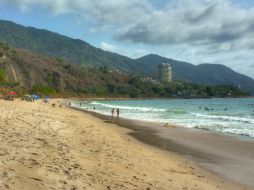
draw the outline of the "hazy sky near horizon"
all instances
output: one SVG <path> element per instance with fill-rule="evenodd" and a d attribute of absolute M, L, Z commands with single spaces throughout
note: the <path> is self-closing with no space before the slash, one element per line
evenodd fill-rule
<path fill-rule="evenodd" d="M 140 57 L 147 54 L 153 53 L 178 60 L 185 61 L 195 64 L 206 63 L 224 64 L 241 73 L 246 74 L 254 78 L 254 0 L 0 0 L 0 19 L 13 21 L 20 24 L 45 29 L 86 41 L 92 45 L 110 51 L 118 53 L 134 58 Z"/>

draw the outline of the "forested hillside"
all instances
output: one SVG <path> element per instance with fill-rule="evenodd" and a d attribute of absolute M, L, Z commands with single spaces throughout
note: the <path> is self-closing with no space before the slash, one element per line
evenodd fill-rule
<path fill-rule="evenodd" d="M 106 67 L 94 68 L 85 68 L 64 62 L 60 59 L 56 58 L 50 58 L 32 53 L 26 50 L 15 49 L 5 44 L 0 43 L 0 93 L 4 93 L 11 90 L 17 91 L 19 95 L 30 93 L 35 93 L 41 95 L 50 95 L 60 97 L 76 96 L 83 97 L 113 97 L 150 98 L 189 97 L 205 97 L 216 96 L 220 97 L 231 96 L 242 96 L 247 94 L 232 86 L 212 86 L 192 84 L 183 82 L 176 82 L 168 84 L 160 84 L 153 81 L 148 78 L 119 71 L 111 70 Z"/>
<path fill-rule="evenodd" d="M 248 91 L 254 94 L 254 79 L 238 73 L 223 65 L 207 64 L 203 64 L 196 66 L 189 63 L 174 60 L 155 55 L 150 55 L 137 59 L 133 59 L 114 53 L 109 52 L 96 48 L 85 42 L 77 39 L 73 39 L 62 35 L 45 30 L 42 30 L 30 27 L 26 27 L 7 21 L 0 21 L 0 42 L 8 43 L 12 47 L 24 49 L 28 50 L 34 53 L 40 54 L 49 57 L 57 57 L 66 62 L 88 68 L 100 68 L 105 67 L 111 70 L 119 70 L 122 72 L 142 75 L 157 78 L 158 76 L 158 64 L 165 62 L 167 62 L 171 64 L 173 68 L 173 79 L 193 83 L 215 85 L 231 85 L 236 86 L 245 91 Z"/>

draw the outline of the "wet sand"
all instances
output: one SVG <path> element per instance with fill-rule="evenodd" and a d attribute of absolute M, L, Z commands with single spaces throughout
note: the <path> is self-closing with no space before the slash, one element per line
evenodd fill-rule
<path fill-rule="evenodd" d="M 230 135 L 197 129 L 191 129 L 174 126 L 163 126 L 149 122 L 144 122 L 126 119 L 115 119 L 112 121 L 120 126 L 134 130 L 128 134 L 143 142 L 164 150 L 176 153 L 192 161 L 196 164 L 224 178 L 244 185 L 254 190 L 254 182 L 253 178 L 254 174 L 254 140 L 250 138 Z M 101 115 L 96 113 L 92 114 L 96 116 L 111 121 L 110 117 Z"/>

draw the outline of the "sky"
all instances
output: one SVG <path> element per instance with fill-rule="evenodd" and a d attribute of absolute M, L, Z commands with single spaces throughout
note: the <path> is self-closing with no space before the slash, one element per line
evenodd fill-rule
<path fill-rule="evenodd" d="M 198 64 L 206 63 L 223 64 L 238 72 L 242 73 L 254 78 L 254 0 L 0 0 L 0 19 L 5 20 L 10 20 L 19 24 L 45 29 L 65 35 L 76 39 L 77 38 L 85 41 L 96 47 L 128 56 L 132 58 L 137 58 L 151 53 L 178 60 Z"/>

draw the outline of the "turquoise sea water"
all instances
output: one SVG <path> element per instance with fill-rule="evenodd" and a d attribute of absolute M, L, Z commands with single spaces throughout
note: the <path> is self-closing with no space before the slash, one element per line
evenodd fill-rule
<path fill-rule="evenodd" d="M 132 119 L 136 119 L 145 121 L 149 121 L 163 124 L 167 123 L 189 128 L 197 128 L 221 132 L 254 137 L 254 98 L 250 98 L 246 99 L 188 99 L 166 100 L 111 100 L 103 101 L 81 102 L 72 102 L 72 106 L 86 109 L 110 116 L 112 108 L 119 108 L 121 117 Z"/>

